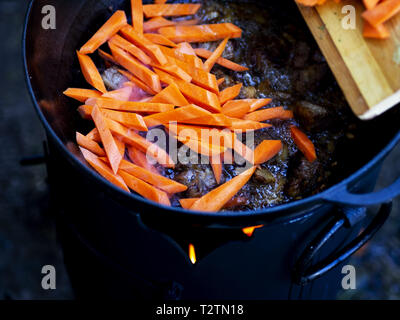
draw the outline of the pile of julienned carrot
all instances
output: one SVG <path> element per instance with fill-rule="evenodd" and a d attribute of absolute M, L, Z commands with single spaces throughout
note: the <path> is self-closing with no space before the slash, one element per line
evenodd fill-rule
<path fill-rule="evenodd" d="M 386 39 L 390 37 L 390 33 L 384 23 L 400 12 L 400 0 L 362 0 L 364 5 L 366 9 L 362 14 L 364 20 L 363 31 L 363 36 L 367 38 L 382 39 Z M 299 3 L 308 6 L 312 6 L 324 4 L 327 0 L 295 0 Z M 336 2 L 340 2 L 340 0 L 333 0 Z"/>
<path fill-rule="evenodd" d="M 271 99 L 258 99 L 236 100 L 243 84 L 238 84 L 220 91 L 219 87 L 224 81 L 211 73 L 215 63 L 238 72 L 248 69 L 221 57 L 230 38 L 241 37 L 241 29 L 230 23 L 199 25 L 196 19 L 175 21 L 167 17 L 194 15 L 201 5 L 195 4 L 166 4 L 163 0 L 150 5 L 143 5 L 141 0 L 132 0 L 132 25 L 128 25 L 125 12 L 117 11 L 112 16 L 77 53 L 83 75 L 87 81 L 94 89 L 69 88 L 64 94 L 85 104 L 77 109 L 83 118 L 93 121 L 95 128 L 86 135 L 76 132 L 76 140 L 86 161 L 103 177 L 128 192 L 133 191 L 146 198 L 165 205 L 170 205 L 170 195 L 187 191 L 187 186 L 162 176 L 148 159 L 153 159 L 163 167 L 173 168 L 175 164 L 168 153 L 162 148 L 150 142 L 140 134 L 155 126 L 163 126 L 170 136 L 200 154 L 209 156 L 216 180 L 220 186 L 198 199 L 182 199 L 182 207 L 202 211 L 217 211 L 224 207 L 251 178 L 258 165 L 268 161 L 281 151 L 282 141 L 264 141 L 253 150 L 241 142 L 236 135 L 236 131 L 257 130 L 272 126 L 263 121 L 274 119 L 292 119 L 293 113 L 281 107 L 261 109 L 270 103 Z M 120 89 L 107 92 L 103 79 L 89 55 L 96 51 L 109 64 L 119 66 L 119 72 L 129 79 Z M 224 184 L 220 184 L 223 162 L 228 150 L 233 150 L 254 166 Z M 297 127 L 291 127 L 293 139 L 309 161 L 314 161 L 316 156 L 314 145 Z M 214 145 L 200 134 L 189 136 L 180 134 L 188 129 L 197 134 L 209 128 L 212 137 L 223 138 L 223 145 Z M 189 43 L 214 41 L 223 40 L 213 53 L 204 49 L 193 49 Z M 110 50 L 110 54 L 99 48 L 106 43 Z"/>

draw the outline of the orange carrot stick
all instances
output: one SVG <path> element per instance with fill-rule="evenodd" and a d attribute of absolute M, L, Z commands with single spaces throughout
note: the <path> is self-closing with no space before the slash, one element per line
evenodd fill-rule
<path fill-rule="evenodd" d="M 201 5 L 199 4 L 149 4 L 143 6 L 143 10 L 146 17 L 149 18 L 159 16 L 175 16 L 194 15 L 199 9 Z"/>
<path fill-rule="evenodd" d="M 218 187 L 199 199 L 192 205 L 191 210 L 204 211 L 211 212 L 218 211 L 224 207 L 224 205 L 238 193 L 250 179 L 254 173 L 257 167 L 252 167 L 229 181 Z"/>
<path fill-rule="evenodd" d="M 109 42 L 109 46 L 116 61 L 136 76 L 153 90 L 156 92 L 161 92 L 161 86 L 159 77 L 153 72 L 142 64 L 132 56 L 123 50 Z"/>
<path fill-rule="evenodd" d="M 186 72 L 177 65 L 173 63 L 169 63 L 165 64 L 162 66 L 158 64 L 154 63 L 149 64 L 153 67 L 168 73 L 175 77 L 180 79 L 186 82 L 190 82 L 192 81 L 192 77 Z"/>
<path fill-rule="evenodd" d="M 168 56 L 184 62 L 193 67 L 201 69 L 203 68 L 203 62 L 197 56 L 185 53 L 187 49 L 183 50 L 182 51 L 182 47 L 178 47 L 174 48 L 174 49 L 163 46 L 160 45 L 159 48 L 166 57 L 168 60 Z"/>
<path fill-rule="evenodd" d="M 381 24 L 388 20 L 395 15 L 400 11 L 400 0 L 386 0 L 381 2 L 373 8 L 362 13 L 362 17 L 367 21 L 374 27 L 376 27 Z"/>
<path fill-rule="evenodd" d="M 210 72 L 217 61 L 222 55 L 224 51 L 229 40 L 229 38 L 225 38 L 221 43 L 214 51 L 210 57 L 204 62 L 204 69 L 209 72 Z"/>
<path fill-rule="evenodd" d="M 248 114 L 244 116 L 245 121 L 246 120 L 259 121 L 263 121 L 275 119 L 287 120 L 293 118 L 293 112 L 288 110 L 286 110 L 282 107 L 272 107 L 274 108 L 270 108 L 256 111 Z"/>
<path fill-rule="evenodd" d="M 172 83 L 155 96 L 152 98 L 150 102 L 155 103 L 162 103 L 171 104 L 175 106 L 183 107 L 189 105 L 189 103 L 179 90 L 178 86 L 174 83 Z"/>
<path fill-rule="evenodd" d="M 188 19 L 190 20 L 185 20 L 175 21 L 176 26 L 177 25 L 182 25 L 180 26 L 187 25 L 185 26 L 193 25 L 197 25 L 199 23 L 199 19 Z"/>
<path fill-rule="evenodd" d="M 231 122 L 231 124 L 229 127 L 231 130 L 236 131 L 256 130 L 262 129 L 264 128 L 271 127 L 271 125 L 269 124 L 263 123 L 256 121 L 238 119 L 234 118 L 230 118 Z"/>
<path fill-rule="evenodd" d="M 388 29 L 386 28 L 384 24 L 377 25 L 376 27 L 371 26 L 367 21 L 364 22 L 363 31 L 363 35 L 365 38 L 384 39 L 388 38 L 390 37 L 390 33 Z"/>
<path fill-rule="evenodd" d="M 155 3 L 158 4 L 163 4 L 167 2 L 167 0 L 155 0 Z"/>
<path fill-rule="evenodd" d="M 158 174 L 158 171 L 155 166 L 150 163 L 147 158 L 146 154 L 136 148 L 132 146 L 128 146 L 128 154 L 131 161 L 135 164 L 155 174 Z"/>
<path fill-rule="evenodd" d="M 130 42 L 118 35 L 116 35 L 110 39 L 109 42 L 126 51 L 135 57 L 143 63 L 147 65 L 151 63 L 152 59 L 144 52 L 136 46 Z"/>
<path fill-rule="evenodd" d="M 247 114 L 249 112 L 250 108 L 250 103 L 247 102 L 242 100 L 231 100 L 224 104 L 222 108 L 222 113 L 223 113 L 228 116 L 236 118 L 241 118 Z"/>
<path fill-rule="evenodd" d="M 165 192 L 160 190 L 141 180 L 129 174 L 124 171 L 120 171 L 120 175 L 130 189 L 134 191 L 140 195 L 145 198 L 164 205 L 169 206 L 171 205 L 168 196 Z"/>
<path fill-rule="evenodd" d="M 133 129 L 141 131 L 148 131 L 147 127 L 143 119 L 140 115 L 134 113 L 126 112 L 115 111 L 113 110 L 102 109 L 101 111 L 104 115 L 106 117 L 122 124 Z"/>
<path fill-rule="evenodd" d="M 187 198 L 185 199 L 180 199 L 179 201 L 180 203 L 182 208 L 185 209 L 190 209 L 191 207 L 199 198 Z"/>
<path fill-rule="evenodd" d="M 79 146 L 84 148 L 90 151 L 98 156 L 105 156 L 106 154 L 104 150 L 99 146 L 99 144 L 86 136 L 82 135 L 81 133 L 77 132 L 76 135 L 76 140 Z"/>
<path fill-rule="evenodd" d="M 165 37 L 160 34 L 152 33 L 146 33 L 145 32 L 144 37 L 153 43 L 156 44 L 172 47 L 176 47 L 176 44 L 171 41 Z"/>
<path fill-rule="evenodd" d="M 232 119 L 228 117 L 221 113 L 217 114 L 209 114 L 201 116 L 201 117 L 183 120 L 180 121 L 187 124 L 193 124 L 205 126 L 211 126 L 230 127 L 232 124 Z"/>
<path fill-rule="evenodd" d="M 282 142 L 278 140 L 264 140 L 258 145 L 254 151 L 254 164 L 256 165 L 264 163 L 271 159 L 277 154 L 279 153 L 282 148 Z"/>
<path fill-rule="evenodd" d="M 240 72 L 250 70 L 246 67 L 242 66 L 224 58 L 221 57 L 217 59 L 216 63 L 226 68 L 231 70 Z M 207 50 L 203 48 L 198 48 L 196 49 L 195 50 L 196 54 L 200 57 L 208 59 L 212 54 L 212 52 Z"/>
<path fill-rule="evenodd" d="M 166 19 L 160 16 L 159 17 L 155 17 L 149 20 L 144 23 L 144 31 L 147 32 L 153 32 L 158 30 L 159 28 L 164 27 L 171 26 L 175 25 L 175 22 Z"/>
<path fill-rule="evenodd" d="M 186 186 L 175 181 L 167 178 L 159 174 L 156 174 L 132 163 L 125 160 L 122 160 L 120 167 L 120 170 L 124 171 L 135 177 L 160 189 L 169 194 L 173 194 L 183 192 L 187 190 L 187 186 Z"/>
<path fill-rule="evenodd" d="M 126 147 L 125 143 L 117 138 L 116 137 L 115 141 L 119 151 L 122 157 L 123 159 L 125 155 L 125 151 Z"/>
<path fill-rule="evenodd" d="M 210 159 L 211 165 L 214 175 L 217 184 L 220 184 L 222 176 L 222 172 L 223 166 L 221 160 L 221 156 L 219 155 L 217 156 L 212 156 Z"/>
<path fill-rule="evenodd" d="M 142 35 L 138 34 L 130 25 L 127 25 L 121 29 L 120 32 L 124 38 L 125 38 L 140 48 L 144 51 L 153 59 L 159 64 L 164 65 L 167 61 L 164 55 L 161 51 L 159 47 L 147 39 Z"/>
<path fill-rule="evenodd" d="M 219 96 L 220 104 L 223 105 L 227 102 L 227 101 L 232 100 L 237 97 L 240 93 L 241 87 L 242 89 L 242 83 L 229 87 L 224 90 L 220 92 Z"/>
<path fill-rule="evenodd" d="M 119 69 L 118 72 L 125 76 L 130 81 L 136 85 L 144 91 L 152 95 L 158 94 L 155 91 L 142 81 L 129 72 L 121 69 Z"/>
<path fill-rule="evenodd" d="M 128 192 L 130 192 L 129 188 L 127 186 L 122 178 L 118 175 L 114 174 L 112 170 L 102 161 L 94 154 L 88 150 L 84 148 L 80 147 L 80 149 L 85 159 L 99 174 L 112 183 Z"/>
<path fill-rule="evenodd" d="M 126 16 L 124 11 L 119 10 L 115 12 L 112 16 L 94 35 L 79 51 L 82 54 L 90 54 L 96 51 L 101 45 L 105 43 L 120 30 L 123 26 L 127 24 Z"/>
<path fill-rule="evenodd" d="M 94 90 L 87 89 L 73 88 L 68 88 L 67 90 L 63 92 L 63 94 L 78 101 L 83 102 L 90 98 L 96 98 L 101 97 L 102 93 L 98 91 Z"/>
<path fill-rule="evenodd" d="M 92 118 L 98 130 L 103 145 L 110 163 L 112 169 L 115 174 L 117 174 L 122 157 L 114 139 L 107 124 L 107 120 L 102 114 L 100 110 L 97 106 L 94 106 L 92 112 Z"/>
<path fill-rule="evenodd" d="M 96 142 L 101 142 L 101 139 L 98 131 L 97 128 L 95 128 L 91 130 L 86 136 L 86 138 L 87 138 Z"/>
<path fill-rule="evenodd" d="M 203 69 L 203 63 L 201 59 L 197 57 L 197 56 L 192 46 L 187 42 L 180 42 L 174 50 L 176 55 L 178 55 L 182 54 L 185 62 L 186 62 L 194 67 Z"/>
<path fill-rule="evenodd" d="M 78 57 L 81 69 L 84 76 L 87 82 L 95 88 L 103 93 L 107 92 L 104 83 L 100 74 L 94 63 L 90 57 L 81 53 L 77 52 Z"/>
<path fill-rule="evenodd" d="M 184 81 L 171 76 L 168 74 L 156 68 L 155 67 L 155 71 L 160 77 L 161 81 L 167 84 L 175 83 L 177 85 L 184 96 L 192 101 L 196 104 L 211 111 L 218 112 L 221 110 L 220 102 L 216 94 L 193 84 Z"/>
<path fill-rule="evenodd" d="M 291 132 L 292 138 L 299 149 L 304 154 L 308 161 L 312 162 L 316 160 L 317 158 L 315 149 L 314 145 L 308 137 L 298 128 L 294 126 L 291 127 Z"/>
<path fill-rule="evenodd" d="M 190 138 L 182 136 L 176 136 L 175 138 L 182 143 L 195 152 L 199 154 L 211 157 L 218 155 L 218 156 L 223 153 L 227 150 L 227 148 L 223 146 L 215 145 L 209 143 L 201 140 L 190 139 Z"/>
<path fill-rule="evenodd" d="M 176 26 L 164 27 L 159 29 L 159 33 L 163 35 L 172 41 L 176 43 L 181 42 L 207 42 L 221 40 L 227 38 L 241 38 L 242 30 L 236 26 L 230 23 L 222 23 L 220 24 L 197 25 L 189 26 Z"/>
<path fill-rule="evenodd" d="M 143 34 L 143 5 L 142 0 L 131 0 L 132 21 L 133 26 L 135 30 L 138 34 Z"/>
<path fill-rule="evenodd" d="M 122 111 L 133 112 L 157 113 L 161 112 L 165 112 L 174 110 L 173 104 L 154 103 L 144 102 L 125 101 L 121 101 L 113 99 L 105 98 L 97 98 L 96 101 L 97 105 L 102 108 Z"/>
<path fill-rule="evenodd" d="M 244 99 L 240 101 L 244 101 L 247 102 L 250 104 L 250 108 L 249 112 L 253 112 L 256 111 L 262 107 L 263 107 L 269 104 L 269 103 L 273 100 L 269 98 L 266 98 L 262 99 Z"/>

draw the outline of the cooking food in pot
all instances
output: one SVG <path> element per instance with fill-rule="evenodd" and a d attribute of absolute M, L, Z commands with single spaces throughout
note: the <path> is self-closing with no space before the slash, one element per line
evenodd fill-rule
<path fill-rule="evenodd" d="M 338 86 L 333 78 L 323 57 L 307 30 L 296 26 L 302 21 L 285 21 L 285 14 L 269 5 L 261 6 L 248 1 L 238 2 L 207 0 L 197 3 L 167 3 L 158 0 L 153 4 L 143 4 L 141 0 L 131 0 L 132 12 L 115 11 L 109 19 L 77 52 L 82 74 L 91 88 L 68 88 L 64 94 L 83 103 L 77 110 L 84 120 L 92 122 L 92 130 L 88 132 L 76 132 L 76 139 L 83 156 L 90 166 L 106 179 L 120 188 L 161 204 L 202 211 L 237 210 L 255 210 L 299 199 L 320 192 L 342 178 L 343 158 L 338 156 L 338 149 L 350 145 L 357 135 L 357 125 Z"/>

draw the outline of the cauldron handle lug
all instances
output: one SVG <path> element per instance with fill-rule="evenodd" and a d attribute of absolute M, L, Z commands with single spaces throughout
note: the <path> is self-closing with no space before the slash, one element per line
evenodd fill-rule
<path fill-rule="evenodd" d="M 304 285 L 320 277 L 343 262 L 369 241 L 382 226 L 387 219 L 391 211 L 392 203 L 388 202 L 381 205 L 379 211 L 369 224 L 368 227 L 353 240 L 343 248 L 319 262 L 314 265 L 311 265 L 313 259 L 324 245 L 341 229 L 345 227 L 350 228 L 361 220 L 365 217 L 366 208 L 343 207 L 343 215 L 339 215 L 328 224 L 306 248 L 296 263 L 293 271 L 292 278 L 294 283 L 300 285 Z"/>

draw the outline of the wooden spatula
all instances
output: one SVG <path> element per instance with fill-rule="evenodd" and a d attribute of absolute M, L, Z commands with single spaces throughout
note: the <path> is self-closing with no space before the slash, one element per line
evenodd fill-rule
<path fill-rule="evenodd" d="M 300 10 L 312 33 L 345 95 L 349 104 L 356 115 L 363 120 L 371 119 L 379 115 L 400 102 L 400 15 L 396 16 L 386 23 L 391 34 L 391 38 L 383 40 L 366 39 L 362 36 L 363 20 L 360 14 L 365 10 L 360 0 L 349 0 L 338 3 L 330 0 L 323 5 L 310 8 L 299 5 Z M 343 15 L 342 8 L 346 5 L 353 5 L 356 9 L 356 29 L 343 29 L 342 24 Z"/>

